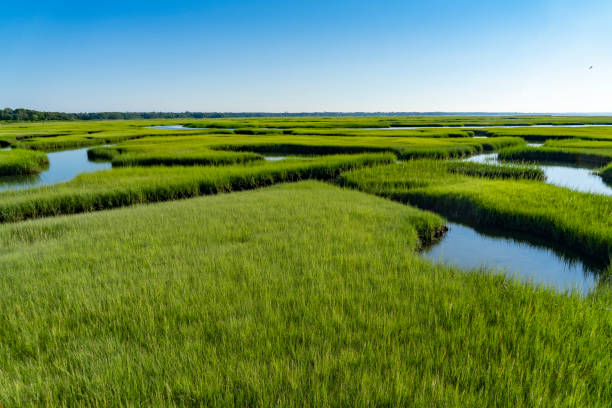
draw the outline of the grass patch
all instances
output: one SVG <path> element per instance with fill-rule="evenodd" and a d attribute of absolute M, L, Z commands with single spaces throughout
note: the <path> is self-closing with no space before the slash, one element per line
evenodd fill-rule
<path fill-rule="evenodd" d="M 543 146 L 537 148 L 533 147 L 514 147 L 501 150 L 498 157 L 502 160 L 515 161 L 546 162 L 563 162 L 592 167 L 600 167 L 612 162 L 612 142 L 594 141 L 588 141 L 577 139 L 571 139 L 567 140 L 550 140 L 545 142 Z"/>
<path fill-rule="evenodd" d="M 462 174 L 470 176 L 500 179 L 519 179 L 538 180 L 542 181 L 545 180 L 545 174 L 542 169 L 532 165 L 517 164 L 513 165 L 500 166 L 481 163 L 469 162 L 452 162 L 446 163 L 446 170 L 451 173 L 458 174 Z"/>
<path fill-rule="evenodd" d="M 6 151 L 0 151 L 0 176 L 19 176 L 39 173 L 48 167 L 49 163 L 46 153 L 18 149 L 13 149 Z"/>
<path fill-rule="evenodd" d="M 383 129 L 344 129 L 340 128 L 326 129 L 310 129 L 298 128 L 296 129 L 282 129 L 283 134 L 299 135 L 342 136 L 377 137 L 419 137 L 436 138 L 441 137 L 445 138 L 454 137 L 471 137 L 475 136 L 474 130 L 452 129 L 421 128 L 413 129 L 396 129 L 391 132 Z"/>
<path fill-rule="evenodd" d="M 131 142 L 112 147 L 96 147 L 88 150 L 88 159 L 93 160 L 106 160 L 112 162 L 113 167 L 134 166 L 166 166 L 217 165 L 237 164 L 263 160 L 263 156 L 249 152 L 226 152 L 209 149 L 201 140 L 181 137 L 170 141 L 166 138 L 162 139 L 163 143 L 159 142 L 155 143 L 150 142 L 148 138 L 146 143 Z"/>
<path fill-rule="evenodd" d="M 532 127 L 506 128 L 485 129 L 475 130 L 476 134 L 485 135 L 492 137 L 521 137 L 528 141 L 541 142 L 549 140 L 576 139 L 600 141 L 612 141 L 612 127 L 601 126 L 601 127 Z"/>
<path fill-rule="evenodd" d="M 302 180 L 311 178 L 325 180 L 334 179 L 343 171 L 364 166 L 394 162 L 397 158 L 391 154 L 366 154 L 354 156 L 332 156 L 310 161 L 286 161 L 274 163 L 259 163 L 221 167 L 205 167 L 201 166 L 181 167 L 129 167 L 83 174 L 68 182 L 46 187 L 0 193 L 0 222 L 20 221 L 25 219 L 100 210 L 142 203 L 171 200 L 211 194 L 257 188 L 281 182 Z"/>
<path fill-rule="evenodd" d="M 600 174 L 604 180 L 605 181 L 612 184 L 612 164 L 609 164 L 609 165 L 603 168 L 600 172 Z"/>
<path fill-rule="evenodd" d="M 0 284 L 0 403 L 4 406 L 52 405 L 57 406 L 139 405 L 154 406 L 447 406 L 604 406 L 612 400 L 610 343 L 612 328 L 608 306 L 600 297 L 563 296 L 484 273 L 468 273 L 419 260 L 414 251 L 419 242 L 414 220 L 429 218 L 436 224 L 439 218 L 415 209 L 358 192 L 307 182 L 254 191 L 0 226 L 2 280 Z"/>
<path fill-rule="evenodd" d="M 170 156 L 178 158 L 185 157 L 185 163 L 196 163 L 199 158 L 205 156 L 200 160 L 207 160 L 206 155 L 214 156 L 211 151 L 224 152 L 227 162 L 256 160 L 261 158 L 252 153 L 279 155 L 324 155 L 392 152 L 402 160 L 417 157 L 440 158 L 464 157 L 485 151 L 497 150 L 504 147 L 523 145 L 524 141 L 518 138 L 503 138 L 485 139 L 465 137 L 450 138 L 428 137 L 337 136 L 333 135 L 230 135 L 208 134 L 206 135 L 162 136 L 148 137 L 127 141 L 112 147 L 101 147 L 90 149 L 88 156 L 93 159 L 114 160 L 119 166 L 122 156 L 128 155 L 132 158 L 139 156 L 151 158 L 134 164 L 155 163 L 155 158 L 159 157 L 158 162 L 169 163 L 173 162 Z"/>
<path fill-rule="evenodd" d="M 80 148 L 108 144 L 112 144 L 135 139 L 158 136 L 167 137 L 172 136 L 203 135 L 223 132 L 218 130 L 176 130 L 152 129 L 145 127 L 152 122 L 134 121 L 98 122 L 94 121 L 88 124 L 83 122 L 58 123 L 42 126 L 38 124 L 30 124 L 22 126 L 11 125 L 1 127 L 0 132 L 0 144 L 27 149 L 46 151 L 53 151 Z"/>
<path fill-rule="evenodd" d="M 519 126 L 542 125 L 581 125 L 585 124 L 612 125 L 612 117 L 601 116 L 597 117 L 591 116 L 582 117 L 576 116 L 557 116 L 537 115 L 533 116 L 521 115 L 519 116 L 386 116 L 372 116 L 362 117 L 356 116 L 334 117 L 271 117 L 211 119 L 192 121 L 186 121 L 185 126 L 197 128 L 233 128 L 273 128 L 277 129 L 306 128 L 322 129 L 329 128 L 383 128 L 402 127 L 471 126 Z"/>
<path fill-rule="evenodd" d="M 256 141 L 243 142 L 229 139 L 228 143 L 211 145 L 213 149 L 232 151 L 250 151 L 264 154 L 287 155 L 308 155 L 349 154 L 369 152 L 393 152 L 402 160 L 414 158 L 450 158 L 467 156 L 482 152 L 495 150 L 505 147 L 524 144 L 523 139 L 513 138 L 479 139 L 469 138 L 379 137 L 363 137 L 309 136 L 292 137 L 277 137 L 269 141 L 260 139 Z"/>
<path fill-rule="evenodd" d="M 450 171 L 448 163 L 437 161 L 415 160 L 399 165 L 385 166 L 348 172 L 341 175 L 340 182 L 351 187 L 415 205 L 473 225 L 501 227 L 531 234 L 548 239 L 563 246 L 576 249 L 584 255 L 609 263 L 612 251 L 612 198 L 608 197 L 577 192 L 531 180 L 500 180 L 484 177 L 470 177 Z"/>
<path fill-rule="evenodd" d="M 112 167 L 135 166 L 165 166 L 222 165 L 237 164 L 263 160 L 263 156 L 255 153 L 243 152 L 224 152 L 209 150 L 208 151 L 192 152 L 187 154 L 179 155 L 170 153 L 164 154 L 123 154 L 113 158 L 112 163 Z"/>

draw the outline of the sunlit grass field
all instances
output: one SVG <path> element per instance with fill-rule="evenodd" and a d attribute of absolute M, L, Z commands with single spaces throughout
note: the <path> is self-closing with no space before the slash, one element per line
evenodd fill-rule
<path fill-rule="evenodd" d="M 254 191 L 0 226 L 1 255 L 0 314 L 0 400 L 4 406 L 51 405 L 85 405 L 370 406 L 393 405 L 430 406 L 563 405 L 596 406 L 612 399 L 610 344 L 612 329 L 610 311 L 602 296 L 584 299 L 526 286 L 480 272 L 469 273 L 431 264 L 416 257 L 419 224 L 440 225 L 440 218 L 391 201 L 308 181 Z"/>
<path fill-rule="evenodd" d="M 446 230 L 447 218 L 476 226 L 495 226 L 541 238 L 607 265 L 612 254 L 612 197 L 576 192 L 544 183 L 544 171 L 525 162 L 541 161 L 535 157 L 507 157 L 516 161 L 506 167 L 457 160 L 481 152 L 549 156 L 561 151 L 565 158 L 610 157 L 609 128 L 436 129 L 431 126 L 461 126 L 612 123 L 612 117 L 378 117 L 104 121 L 0 124 L 0 145 L 14 148 L 0 153 L 0 170 L 9 155 L 32 170 L 51 151 L 88 147 L 88 158 L 112 162 L 113 169 L 83 174 L 65 183 L 0 193 L 0 406 L 483 406 L 612 406 L 612 267 L 587 297 L 515 281 L 497 272 L 435 265 L 418 257 L 421 247 L 436 242 Z M 150 129 L 154 125 L 188 125 L 205 129 Z M 526 147 L 526 140 L 547 140 L 542 148 Z M 612 164 L 599 170 L 603 178 L 612 179 Z M 293 156 L 279 162 L 264 161 L 264 156 Z M 395 126 L 420 126 L 424 129 L 368 129 Z"/>

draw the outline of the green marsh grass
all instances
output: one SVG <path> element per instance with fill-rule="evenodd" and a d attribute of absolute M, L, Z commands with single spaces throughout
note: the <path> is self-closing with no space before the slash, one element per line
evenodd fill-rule
<path fill-rule="evenodd" d="M 282 129 L 282 134 L 301 135 L 354 136 L 369 137 L 423 137 L 432 138 L 441 137 L 471 137 L 475 136 L 475 131 L 471 130 L 455 129 L 418 128 L 416 129 L 398 129 L 391 132 L 383 129 L 358 129 L 326 128 L 320 129 L 299 128 L 295 129 Z"/>
<path fill-rule="evenodd" d="M 484 151 L 491 151 L 510 146 L 517 146 L 525 143 L 521 138 L 497 138 L 493 139 L 459 138 L 391 137 L 361 137 L 357 136 L 349 137 L 305 135 L 298 136 L 277 137 L 271 140 L 266 140 L 261 138 L 257 140 L 241 142 L 234 138 L 228 138 L 228 143 L 212 145 L 211 148 L 220 150 L 241 151 L 248 151 L 266 154 L 294 154 L 311 155 L 344 154 L 390 151 L 398 155 L 401 160 L 424 157 L 431 158 L 448 158 L 469 156 Z"/>
<path fill-rule="evenodd" d="M 308 161 L 293 160 L 271 163 L 266 162 L 220 167 L 209 166 L 139 167 L 126 167 L 110 170 L 81 174 L 71 181 L 51 186 L 0 193 L 0 222 L 20 221 L 25 219 L 93 211 L 150 202 L 174 200 L 204 195 L 258 188 L 281 182 L 309 179 L 333 180 L 343 171 L 360 167 L 395 162 L 396 158 L 392 153 L 345 156 L 331 156 Z"/>
<path fill-rule="evenodd" d="M 542 171 L 528 166 L 505 167 L 437 160 L 410 160 L 397 165 L 397 157 L 458 157 L 525 143 L 520 137 L 475 139 L 471 130 L 425 129 L 382 131 L 358 129 L 362 127 L 455 125 L 603 122 L 611 118 L 515 117 L 265 118 L 197 121 L 203 127 L 254 129 L 253 134 L 237 134 L 228 128 L 175 131 L 148 129 L 144 126 L 186 123 L 180 120 L 122 121 L 11 124 L 0 127 L 0 142 L 50 150 L 67 148 L 71 143 L 120 144 L 90 149 L 89 156 L 110 161 L 132 157 L 148 158 L 171 164 L 198 153 L 258 157 L 257 150 L 286 145 L 296 153 L 379 152 L 353 156 L 328 156 L 310 161 L 256 162 L 224 166 L 125 167 L 82 175 L 65 184 L 0 194 L 0 316 L 0 406 L 102 406 L 607 406 L 611 404 L 612 289 L 604 282 L 586 299 L 516 282 L 480 269 L 471 273 L 418 259 L 418 247 L 435 239 L 444 229 L 441 216 L 364 193 L 312 181 L 268 186 L 314 178 L 334 182 L 480 224 L 495 225 L 544 237 L 588 255 L 608 260 L 612 246 L 612 198 L 572 192 L 542 183 Z M 602 138 L 605 128 L 584 129 L 582 134 Z"/>
<path fill-rule="evenodd" d="M 612 141 L 589 141 L 578 139 L 570 139 L 566 140 L 548 140 L 540 147 L 512 147 L 501 150 L 499 154 L 499 159 L 511 161 L 549 162 L 564 162 L 595 167 L 605 166 L 612 161 Z"/>
<path fill-rule="evenodd" d="M 518 146 L 526 144 L 519 138 L 503 138 L 485 139 L 466 137 L 410 137 L 311 135 L 230 135 L 207 134 L 203 135 L 165 136 L 146 137 L 127 141 L 111 147 L 101 147 L 90 149 L 88 154 L 90 158 L 109 160 L 121 164 L 122 156 L 129 154 L 134 159 L 141 155 L 150 157 L 147 161 L 143 160 L 140 164 L 155 163 L 155 158 L 159 157 L 159 164 L 172 163 L 172 155 L 178 163 L 185 156 L 184 162 L 189 162 L 188 156 L 201 156 L 200 151 L 212 156 L 211 149 L 226 154 L 226 162 L 254 160 L 258 158 L 252 153 L 280 155 L 315 155 L 348 154 L 383 152 L 392 152 L 402 159 L 417 157 L 442 158 L 463 157 L 486 151 L 496 150 L 509 146 Z M 251 153 L 251 156 L 231 156 L 231 152 Z M 191 163 L 198 162 L 192 158 Z"/>
<path fill-rule="evenodd" d="M 92 160 L 104 160 L 112 162 L 113 167 L 132 166 L 166 166 L 181 165 L 185 166 L 196 165 L 218 165 L 237 164 L 263 160 L 263 156 L 255 153 L 245 152 L 224 152 L 210 149 L 206 144 L 202 144 L 200 139 L 179 137 L 168 142 L 166 137 L 160 142 L 155 143 L 148 138 L 146 143 L 131 142 L 112 147 L 97 147 L 88 150 L 88 158 Z"/>
<path fill-rule="evenodd" d="M 281 117 L 231 118 L 196 120 L 189 120 L 183 121 L 184 126 L 199 128 L 274 128 L 278 129 L 301 128 L 373 128 L 414 126 L 419 127 L 454 126 L 519 126 L 542 125 L 581 125 L 585 124 L 612 125 L 612 117 L 601 116 L 597 117 L 561 116 L 551 116 L 541 115 L 533 116 L 522 115 L 501 117 L 489 116 L 402 116 L 334 117 Z"/>
<path fill-rule="evenodd" d="M 146 128 L 157 122 L 145 121 L 92 121 L 90 122 L 69 122 L 14 124 L 5 125 L 0 128 L 0 144 L 35 150 L 51 151 L 87 147 L 106 144 L 117 143 L 128 140 L 151 136 L 170 136 L 203 135 L 213 133 L 234 133 L 221 130 L 174 130 L 154 129 Z"/>
<path fill-rule="evenodd" d="M 19 176 L 39 173 L 48 167 L 49 163 L 48 157 L 45 153 L 19 149 L 13 149 L 5 151 L 0 151 L 0 176 Z"/>
<path fill-rule="evenodd" d="M 514 164 L 503 166 L 499 166 L 481 163 L 471 162 L 459 162 L 453 161 L 446 163 L 446 170 L 451 173 L 462 174 L 470 176 L 491 178 L 498 179 L 516 179 L 545 180 L 545 174 L 543 170 L 533 165 L 523 164 Z"/>
<path fill-rule="evenodd" d="M 21 140 L 13 144 L 14 147 L 36 150 L 49 151 L 53 151 L 71 149 L 94 146 L 106 144 L 112 144 L 147 137 L 153 137 L 157 135 L 165 137 L 173 136 L 184 136 L 189 133 L 194 134 L 200 134 L 200 131 L 194 132 L 171 133 L 160 130 L 140 129 L 135 130 L 102 132 L 92 134 L 88 133 L 82 134 L 75 134 L 56 136 L 52 136 L 29 138 Z"/>
<path fill-rule="evenodd" d="M 496 169 L 491 169 L 490 177 L 471 177 L 449 170 L 449 163 L 429 160 L 412 160 L 399 165 L 381 166 L 342 173 L 339 181 L 344 185 L 435 211 L 445 216 L 475 225 L 498 227 L 532 234 L 573 249 L 585 255 L 608 263 L 612 255 L 612 197 L 581 193 L 531 180 L 496 179 Z"/>
<path fill-rule="evenodd" d="M 612 184 L 612 163 L 610 164 L 602 169 L 601 168 L 600 174 L 604 180 L 605 181 L 608 183 Z"/>
<path fill-rule="evenodd" d="M 244 163 L 264 160 L 263 156 L 255 153 L 243 152 L 225 152 L 210 150 L 180 155 L 175 153 L 157 154 L 150 153 L 148 154 L 124 154 L 117 156 L 112 159 L 112 167 L 133 166 L 185 166 L 200 165 L 204 166 L 209 165 L 223 165 Z"/>
<path fill-rule="evenodd" d="M 612 126 L 608 127 L 603 126 L 601 127 L 530 127 L 508 128 L 480 129 L 475 130 L 476 134 L 485 135 L 492 137 L 521 137 L 528 141 L 541 142 L 549 140 L 570 139 L 578 139 L 600 141 L 612 141 Z"/>
<path fill-rule="evenodd" d="M 609 306 L 600 295 L 585 299 L 523 285 L 483 271 L 471 273 L 422 261 L 415 254 L 419 239 L 414 221 L 426 219 L 427 224 L 440 224 L 440 217 L 374 196 L 308 181 L 252 191 L 0 226 L 2 280 L 0 284 L 0 403 L 4 406 L 353 406 L 607 406 L 612 399 L 610 344 L 612 321 Z"/>

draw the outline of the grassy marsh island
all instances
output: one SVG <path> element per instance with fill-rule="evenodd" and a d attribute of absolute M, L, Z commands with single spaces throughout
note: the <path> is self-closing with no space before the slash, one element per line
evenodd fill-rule
<path fill-rule="evenodd" d="M 0 151 L 0 177 L 5 176 L 18 176 L 35 174 L 44 170 L 49 164 L 49 162 L 46 154 L 42 152 L 38 152 L 21 149 L 13 149 Z"/>
<path fill-rule="evenodd" d="M 517 161 L 542 162 L 564 162 L 573 164 L 597 167 L 605 166 L 612 161 L 612 141 L 595 141 L 579 139 L 562 139 L 560 140 L 548 140 L 540 147 L 536 148 L 527 146 L 514 147 L 501 150 L 499 156 L 500 160 Z"/>

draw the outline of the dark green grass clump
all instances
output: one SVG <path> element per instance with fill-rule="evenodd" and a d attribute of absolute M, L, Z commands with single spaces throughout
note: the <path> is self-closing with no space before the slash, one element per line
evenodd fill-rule
<path fill-rule="evenodd" d="M 539 142 L 554 140 L 575 139 L 601 141 L 612 141 L 612 126 L 592 127 L 530 127 L 509 128 L 502 128 L 480 129 L 474 131 L 478 134 L 494 137 L 520 137 L 530 141 Z"/>
<path fill-rule="evenodd" d="M 532 165 L 512 165 L 502 166 L 471 162 L 462 161 L 460 162 L 451 162 L 447 163 L 447 170 L 451 173 L 462 174 L 470 176 L 500 179 L 514 179 L 545 180 L 545 174 L 542 169 Z"/>
<path fill-rule="evenodd" d="M 612 184 L 612 164 L 610 164 L 602 169 L 600 172 L 600 174 L 604 180 L 605 181 L 608 183 Z"/>
<path fill-rule="evenodd" d="M 113 167 L 138 166 L 162 166 L 225 165 L 245 163 L 264 160 L 263 156 L 250 152 L 231 152 L 212 150 L 201 138 L 167 137 L 161 137 L 157 140 L 148 138 L 140 141 L 132 141 L 114 146 L 98 147 L 89 149 L 87 153 L 90 160 L 112 161 Z"/>
<path fill-rule="evenodd" d="M 225 165 L 238 164 L 264 160 L 263 156 L 255 153 L 243 152 L 223 152 L 211 150 L 206 152 L 199 152 L 178 156 L 171 154 L 124 154 L 117 156 L 112 159 L 112 167 L 135 166 L 191 166 L 198 165 L 202 166 L 211 165 Z"/>
<path fill-rule="evenodd" d="M 115 157 L 119 155 L 120 153 L 116 148 L 112 147 L 95 147 L 87 150 L 87 155 L 89 160 L 96 161 L 112 161 Z"/>
<path fill-rule="evenodd" d="M 421 261 L 414 252 L 419 242 L 414 220 L 428 218 L 439 223 L 439 217 L 376 197 L 309 181 L 260 190 L 0 226 L 0 310 L 1 329 L 0 366 L 0 405 L 5 406 L 424 406 L 606 406 L 612 399 L 610 344 L 612 333 L 609 305 L 597 297 L 566 296 L 485 273 L 470 273 Z"/>
<path fill-rule="evenodd" d="M 19 149 L 14 149 L 6 151 L 0 151 L 0 176 L 19 176 L 39 173 L 47 168 L 49 164 L 48 156 L 45 153 Z"/>
<path fill-rule="evenodd" d="M 499 159 L 509 161 L 538 162 L 562 162 L 592 167 L 599 167 L 612 162 L 612 154 L 591 149 L 575 149 L 559 147 L 549 147 L 545 146 L 537 148 L 533 147 L 516 147 L 504 149 L 499 152 Z"/>
<path fill-rule="evenodd" d="M 126 167 L 110 170 L 83 174 L 66 183 L 26 190 L 0 193 L 0 222 L 20 221 L 25 219 L 93 211 L 150 202 L 165 201 L 212 194 L 258 188 L 282 182 L 310 179 L 329 180 L 334 179 L 343 171 L 361 167 L 394 162 L 397 158 L 391 154 L 368 154 L 353 156 L 332 156 L 310 161 L 289 161 L 273 163 L 258 163 L 220 167 L 191 166 L 187 167 Z"/>
<path fill-rule="evenodd" d="M 612 253 L 612 197 L 581 193 L 531 180 L 502 180 L 485 177 L 469 177 L 449 170 L 449 164 L 441 161 L 415 160 L 400 165 L 376 167 L 343 173 L 339 181 L 348 186 L 418 206 L 473 225 L 494 226 L 535 235 L 576 250 L 585 255 L 609 263 Z M 489 174 L 495 177 L 495 169 Z"/>
<path fill-rule="evenodd" d="M 347 154 L 382 152 L 394 152 L 400 160 L 406 160 L 414 158 L 433 158 L 437 159 L 465 157 L 485 151 L 491 151 L 506 147 L 525 144 L 522 139 L 514 138 L 477 139 L 469 138 L 407 138 L 403 139 L 399 137 L 339 137 L 333 138 L 329 136 L 308 137 L 302 136 L 306 143 L 294 142 L 287 138 L 287 142 L 265 142 L 261 141 L 249 143 L 234 142 L 227 144 L 220 144 L 212 145 L 211 148 L 225 151 L 248 151 L 266 154 L 293 155 L 314 155 Z"/>
<path fill-rule="evenodd" d="M 310 135 L 347 136 L 370 137 L 418 137 L 435 138 L 474 137 L 476 132 L 473 130 L 455 129 L 441 128 L 443 129 L 429 128 L 401 129 L 397 129 L 390 132 L 384 129 L 346 129 L 337 128 L 333 129 L 282 129 L 284 135 Z"/>

